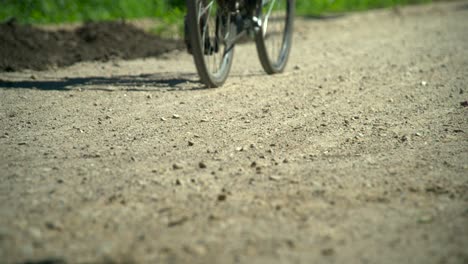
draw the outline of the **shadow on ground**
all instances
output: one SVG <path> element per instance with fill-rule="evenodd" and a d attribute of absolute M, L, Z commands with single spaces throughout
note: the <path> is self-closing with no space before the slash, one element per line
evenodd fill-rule
<path fill-rule="evenodd" d="M 0 89 L 30 89 L 47 90 L 68 91 L 78 87 L 88 87 L 92 90 L 112 91 L 120 88 L 131 91 L 149 91 L 157 89 L 174 90 L 194 90 L 203 89 L 204 87 L 200 85 L 196 75 L 192 73 L 184 73 L 180 74 L 176 77 L 167 77 L 174 74 L 157 73 L 159 74 L 142 74 L 133 76 L 129 75 L 106 77 L 96 76 L 59 79 L 55 80 L 36 80 L 12 81 L 0 80 Z M 191 88 L 187 88 L 185 84 L 192 84 Z"/>
<path fill-rule="evenodd" d="M 457 10 L 461 11 L 466 10 L 468 9 L 468 3 L 464 3 L 466 4 L 460 5 L 461 6 L 457 7 Z"/>
<path fill-rule="evenodd" d="M 346 16 L 347 15 L 343 13 L 339 13 L 335 14 L 331 13 L 332 14 L 327 14 L 313 15 L 315 14 L 310 15 L 306 15 L 300 16 L 306 19 L 313 20 L 331 20 L 345 18 Z"/>

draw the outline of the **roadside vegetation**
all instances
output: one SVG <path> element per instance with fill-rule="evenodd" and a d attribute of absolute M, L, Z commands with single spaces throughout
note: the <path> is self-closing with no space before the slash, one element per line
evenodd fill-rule
<path fill-rule="evenodd" d="M 45 24 L 71 23 L 76 22 L 127 19 L 132 19 L 151 18 L 157 21 L 152 30 L 155 34 L 171 37 L 178 37 L 182 31 L 183 24 L 182 19 L 185 13 L 185 0 L 82 0 L 78 1 L 70 0 L 0 0 L 0 21 L 5 21 L 13 18 L 20 23 Z M 308 15 L 315 16 L 330 13 L 365 10 L 375 8 L 382 8 L 397 5 L 415 4 L 431 2 L 431 0 L 296 0 L 296 9 L 298 15 Z"/>
<path fill-rule="evenodd" d="M 155 18 L 161 19 L 170 23 L 174 23 L 183 17 L 185 5 L 185 0 L 82 0 L 78 1 L 68 0 L 0 0 L 0 19 L 1 21 L 15 17 L 20 23 L 62 23 L 95 20 L 111 20 L 118 19 Z M 430 2 L 430 0 L 296 0 L 297 6 L 297 13 L 301 15 L 319 15 L 323 13 L 353 11 L 387 7 L 397 5 L 425 3 Z"/>
<path fill-rule="evenodd" d="M 398 5 L 419 4 L 433 2 L 430 0 L 296 0 L 296 10 L 299 15 L 320 15 L 326 13 L 332 13 L 354 11 L 361 11 L 370 9 L 381 8 L 389 7 Z"/>

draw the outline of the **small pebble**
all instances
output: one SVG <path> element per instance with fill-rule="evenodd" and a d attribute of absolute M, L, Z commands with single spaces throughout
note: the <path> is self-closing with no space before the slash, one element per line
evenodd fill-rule
<path fill-rule="evenodd" d="M 219 194 L 217 198 L 218 201 L 225 201 L 227 199 L 227 195 L 225 194 Z"/>
<path fill-rule="evenodd" d="M 418 220 L 419 223 L 429 223 L 433 221 L 433 217 L 430 215 L 423 215 L 425 216 L 421 216 Z"/>
<path fill-rule="evenodd" d="M 281 176 L 271 175 L 270 174 L 269 179 L 273 181 L 277 181 L 281 180 L 281 177 L 279 177 Z"/>
<path fill-rule="evenodd" d="M 180 119 L 180 115 L 176 114 L 173 114 L 172 117 L 174 119 Z"/>
<path fill-rule="evenodd" d="M 59 223 L 50 221 L 46 221 L 48 222 L 45 222 L 45 226 L 49 229 L 52 230 L 61 231 L 63 230 L 63 226 Z"/>
<path fill-rule="evenodd" d="M 324 248 L 326 249 L 322 249 L 321 254 L 324 256 L 330 256 L 334 254 L 335 252 L 336 251 L 332 248 Z"/>
<path fill-rule="evenodd" d="M 42 234 L 41 230 L 37 228 L 32 227 L 29 229 L 29 233 L 33 239 L 38 240 L 42 239 Z"/>
<path fill-rule="evenodd" d="M 199 162 L 198 166 L 199 164 L 199 168 L 203 169 L 207 168 L 207 165 L 203 162 Z"/>
<path fill-rule="evenodd" d="M 193 245 L 185 247 L 185 250 L 189 253 L 194 255 L 201 256 L 205 255 L 207 252 L 206 248 L 202 245 Z"/>

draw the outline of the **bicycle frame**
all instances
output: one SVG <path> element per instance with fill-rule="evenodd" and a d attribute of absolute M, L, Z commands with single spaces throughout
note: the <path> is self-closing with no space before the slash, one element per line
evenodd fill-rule
<path fill-rule="evenodd" d="M 254 15 L 258 0 L 246 0 L 248 1 L 240 0 L 231 1 L 227 0 L 217 0 L 219 5 L 224 6 L 227 13 L 229 29 L 229 33 L 227 39 L 224 40 L 227 47 L 226 52 L 230 51 L 239 40 L 249 33 L 253 34 L 252 35 L 260 29 L 261 23 L 259 19 Z M 234 21 L 230 20 L 234 17 Z"/>

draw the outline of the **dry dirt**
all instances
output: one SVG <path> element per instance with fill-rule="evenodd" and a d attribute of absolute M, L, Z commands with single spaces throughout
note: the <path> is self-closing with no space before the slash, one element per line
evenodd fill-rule
<path fill-rule="evenodd" d="M 293 51 L 287 73 L 269 77 L 262 72 L 253 44 L 237 47 L 233 71 L 225 87 L 205 90 L 198 82 L 191 56 L 182 52 L 172 52 L 163 58 L 128 61 L 90 62 L 50 70 L 0 73 L 0 218 L 0 258 L 3 263 L 389 263 L 468 263 L 468 128 L 467 124 L 468 38 L 468 3 L 464 1 L 353 14 L 341 18 L 320 20 L 298 17 Z"/>

